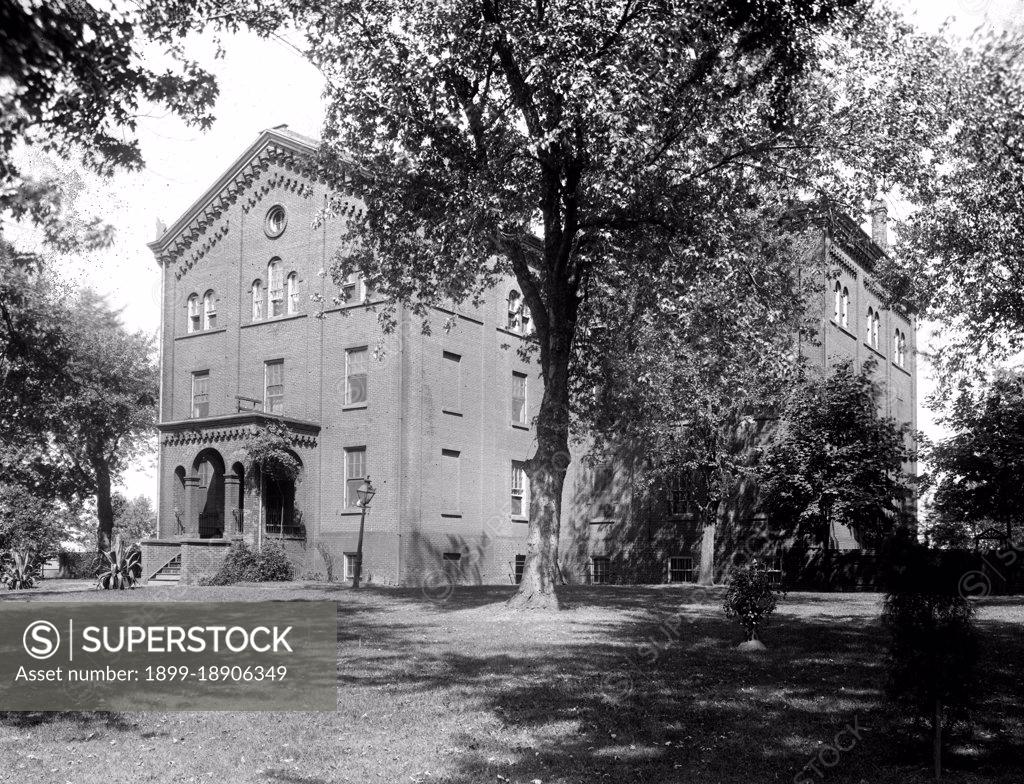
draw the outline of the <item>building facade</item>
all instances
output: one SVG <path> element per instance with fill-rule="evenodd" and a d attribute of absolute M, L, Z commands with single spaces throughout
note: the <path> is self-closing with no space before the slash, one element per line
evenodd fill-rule
<path fill-rule="evenodd" d="M 158 536 L 144 544 L 144 578 L 158 577 L 170 570 L 191 581 L 216 569 L 231 541 L 280 542 L 300 573 L 325 573 L 328 558 L 338 576 L 351 577 L 362 515 L 355 490 L 369 477 L 378 492 L 365 516 L 363 578 L 375 583 L 414 584 L 444 580 L 507 584 L 515 581 L 524 560 L 530 494 L 522 464 L 534 451 L 534 418 L 542 392 L 538 366 L 518 351 L 530 334 L 530 318 L 511 279 L 498 284 L 478 306 L 435 307 L 428 332 L 419 318 L 399 306 L 393 333 L 380 330 L 378 300 L 357 275 L 338 287 L 327 274 L 346 221 L 361 209 L 356 200 L 325 217 L 326 189 L 303 172 L 318 143 L 283 128 L 266 130 L 184 215 L 149 245 L 162 270 Z M 574 462 L 565 483 L 562 568 L 568 580 L 611 581 L 615 576 L 613 544 L 638 523 L 658 532 L 664 547 L 648 548 L 646 579 L 690 579 L 695 526 L 668 499 L 665 514 L 636 511 L 628 465 Z M 842 356 L 878 356 L 891 414 L 914 424 L 913 325 L 909 317 L 884 309 L 872 288 L 868 257 L 860 258 L 843 242 L 825 242 L 830 278 L 841 287 L 831 300 L 832 282 L 822 301 L 839 315 L 821 320 L 822 366 Z M 246 471 L 246 446 L 270 424 L 284 434 L 300 470 L 296 482 L 259 480 Z"/>

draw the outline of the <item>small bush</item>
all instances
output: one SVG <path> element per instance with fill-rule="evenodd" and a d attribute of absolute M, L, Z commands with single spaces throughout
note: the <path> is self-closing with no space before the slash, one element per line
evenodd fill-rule
<path fill-rule="evenodd" d="M 308 570 L 300 575 L 299 580 L 307 582 L 324 582 L 325 580 L 324 575 L 319 572 Z"/>
<path fill-rule="evenodd" d="M 899 709 L 917 721 L 923 719 L 930 725 L 935 779 L 941 779 L 943 731 L 958 723 L 967 723 L 971 706 L 977 699 L 978 685 L 975 672 L 977 656 L 977 633 L 974 621 L 975 607 L 958 589 L 961 576 L 929 561 L 926 551 L 916 549 L 902 555 L 893 570 L 882 618 L 890 634 L 887 695 Z"/>
<path fill-rule="evenodd" d="M 282 547 L 274 543 L 267 543 L 259 550 L 253 549 L 243 542 L 238 542 L 231 546 L 221 566 L 214 575 L 202 583 L 208 585 L 228 585 L 241 582 L 257 582 L 288 581 L 294 577 L 294 569 Z"/>
<path fill-rule="evenodd" d="M 142 574 L 141 551 L 137 545 L 125 545 L 118 535 L 112 549 L 101 554 L 98 578 L 99 587 L 106 590 L 134 588 L 141 578 Z"/>
<path fill-rule="evenodd" d="M 29 589 L 35 587 L 35 583 L 39 576 L 39 568 L 33 553 L 26 551 L 11 551 L 9 560 L 5 565 L 2 580 L 9 590 Z"/>
<path fill-rule="evenodd" d="M 95 578 L 102 565 L 100 561 L 101 557 L 97 552 L 81 552 L 60 550 L 58 554 L 59 577 L 69 579 L 86 579 Z"/>
<path fill-rule="evenodd" d="M 770 616 L 776 609 L 779 590 L 771 584 L 768 572 L 755 561 L 734 571 L 723 604 L 723 608 L 727 617 L 736 619 L 746 632 L 747 640 L 757 639 L 758 632 L 766 625 Z"/>

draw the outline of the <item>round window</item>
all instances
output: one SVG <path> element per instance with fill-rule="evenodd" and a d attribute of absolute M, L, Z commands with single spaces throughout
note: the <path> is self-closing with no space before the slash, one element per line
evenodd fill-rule
<path fill-rule="evenodd" d="M 268 210 L 265 221 L 265 231 L 268 237 L 274 238 L 280 236 L 285 229 L 287 222 L 287 217 L 284 207 L 280 205 L 275 205 Z"/>

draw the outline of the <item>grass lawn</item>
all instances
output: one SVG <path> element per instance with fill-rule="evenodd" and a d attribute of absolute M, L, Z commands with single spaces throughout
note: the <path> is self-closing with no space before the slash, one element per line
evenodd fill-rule
<path fill-rule="evenodd" d="M 333 599 L 338 601 L 338 713 L 0 714 L 0 780 L 16 782 L 279 782 L 321 784 L 328 782 L 491 783 L 620 782 L 929 782 L 928 745 L 907 734 L 886 712 L 882 697 L 885 637 L 878 621 L 880 598 L 877 594 L 789 594 L 765 636 L 767 654 L 738 654 L 739 629 L 720 614 L 720 591 L 686 587 L 640 588 L 611 586 L 565 589 L 561 614 L 510 614 L 500 605 L 512 588 L 458 588 L 447 602 L 434 605 L 415 590 L 334 590 L 283 586 L 247 588 L 147 588 L 125 593 L 41 591 L 0 595 L 0 599 L 202 601 Z M 947 761 L 949 782 L 1024 782 L 1024 600 L 992 599 L 981 606 L 983 693 L 974 738 L 958 740 Z"/>

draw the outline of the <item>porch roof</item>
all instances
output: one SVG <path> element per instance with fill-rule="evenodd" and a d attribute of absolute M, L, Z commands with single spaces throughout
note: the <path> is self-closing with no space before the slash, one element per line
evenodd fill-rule
<path fill-rule="evenodd" d="M 319 423 L 281 415 L 271 414 L 260 411 L 244 411 L 238 413 L 200 418 L 191 418 L 157 423 L 156 428 L 164 437 L 164 442 L 171 438 L 176 441 L 215 440 L 226 440 L 245 437 L 254 428 L 273 423 L 282 425 L 295 437 L 297 445 L 314 447 L 321 428 Z"/>

